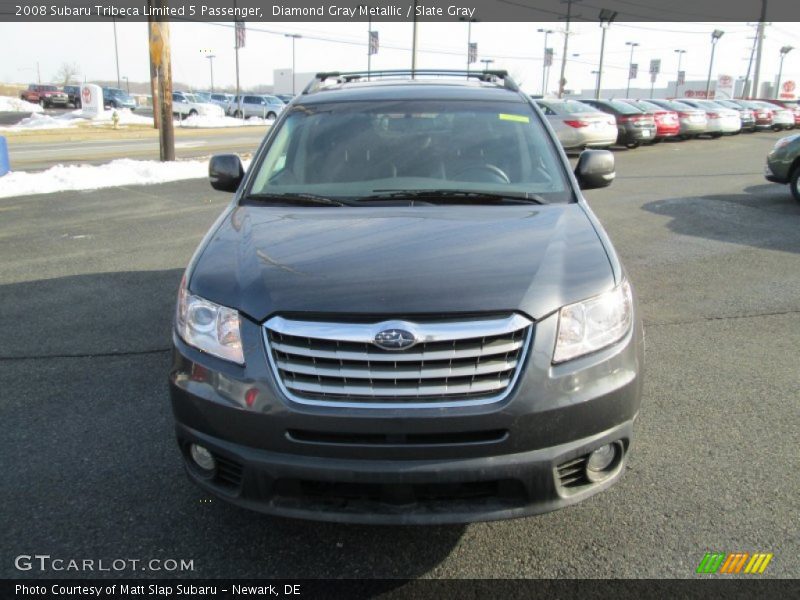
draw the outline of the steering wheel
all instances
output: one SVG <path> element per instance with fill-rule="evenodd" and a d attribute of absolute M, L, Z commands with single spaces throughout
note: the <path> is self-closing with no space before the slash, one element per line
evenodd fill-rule
<path fill-rule="evenodd" d="M 504 171 L 495 165 L 482 163 L 477 163 L 464 166 L 452 175 L 454 180 L 487 183 L 510 183 L 510 179 Z"/>

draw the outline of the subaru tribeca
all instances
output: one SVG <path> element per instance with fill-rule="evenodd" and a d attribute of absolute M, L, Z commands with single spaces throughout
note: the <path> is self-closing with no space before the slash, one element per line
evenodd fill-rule
<path fill-rule="evenodd" d="M 455 523 L 526 516 L 568 506 L 611 486 L 620 477 L 627 460 L 642 387 L 643 331 L 632 287 L 607 236 L 579 190 L 607 186 L 614 177 L 614 158 L 605 150 L 582 152 L 574 172 L 542 113 L 504 71 L 460 72 L 418 70 L 413 72 L 321 73 L 275 122 L 246 171 L 236 155 L 215 155 L 209 165 L 211 186 L 236 193 L 196 251 L 179 286 L 170 387 L 179 445 L 189 478 L 206 491 L 246 508 L 289 517 L 360 523 Z"/>

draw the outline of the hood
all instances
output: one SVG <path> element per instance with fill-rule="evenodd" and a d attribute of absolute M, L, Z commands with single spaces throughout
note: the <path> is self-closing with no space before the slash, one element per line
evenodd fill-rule
<path fill-rule="evenodd" d="M 476 206 L 335 208 L 235 207 L 223 218 L 194 262 L 189 282 L 189 290 L 212 301 L 236 309 L 259 322 L 276 313 L 298 312 L 391 315 L 496 312 L 520 311 L 537 320 L 562 306 L 613 288 L 614 278 L 606 251 L 583 208 L 577 204 L 541 206 Z"/>

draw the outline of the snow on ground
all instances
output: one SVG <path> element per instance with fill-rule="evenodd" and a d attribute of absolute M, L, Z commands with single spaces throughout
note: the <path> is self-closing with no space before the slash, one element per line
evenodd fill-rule
<path fill-rule="evenodd" d="M 42 172 L 11 172 L 0 178 L 0 198 L 57 192 L 71 190 L 87 190 L 127 185 L 143 185 L 190 179 L 204 178 L 208 176 L 208 160 L 177 161 L 173 162 L 139 161 L 128 159 L 119 159 L 103 165 L 58 165 Z M 246 169 L 251 161 L 243 161 Z"/>
<path fill-rule="evenodd" d="M 34 113 L 39 113 L 43 112 L 43 108 L 37 104 L 31 103 L 18 98 L 4 96 L 0 96 L 0 112 L 11 112 Z"/>
<path fill-rule="evenodd" d="M 118 124 L 121 126 L 138 124 L 153 126 L 153 117 L 137 114 L 129 109 L 115 109 L 119 118 Z M 72 113 L 75 117 L 91 119 L 93 125 L 105 125 L 112 122 L 114 110 L 104 110 L 94 117 L 89 117 L 83 114 L 82 110 L 77 110 Z"/>
<path fill-rule="evenodd" d="M 54 116 L 42 114 L 34 114 L 23 119 L 17 124 L 7 127 L 0 127 L 0 131 L 47 130 L 71 128 L 77 126 L 78 120 L 71 118 L 63 118 L 67 115 Z"/>

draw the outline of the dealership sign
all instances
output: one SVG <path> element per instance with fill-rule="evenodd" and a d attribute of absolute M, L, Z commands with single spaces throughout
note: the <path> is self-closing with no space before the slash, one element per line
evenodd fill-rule
<path fill-rule="evenodd" d="M 787 100 L 793 100 L 797 98 L 796 86 L 796 82 L 792 80 L 786 80 L 782 85 L 780 91 L 779 98 Z"/>
<path fill-rule="evenodd" d="M 84 116 L 95 117 L 99 115 L 103 110 L 103 99 L 102 90 L 100 86 L 93 84 L 85 84 L 81 86 L 81 108 Z"/>
<path fill-rule="evenodd" d="M 715 90 L 715 98 L 722 99 L 734 99 L 734 79 L 729 75 L 719 74 Z"/>

